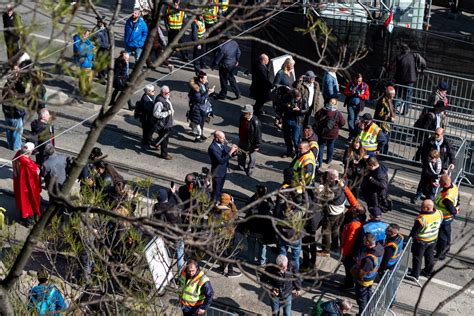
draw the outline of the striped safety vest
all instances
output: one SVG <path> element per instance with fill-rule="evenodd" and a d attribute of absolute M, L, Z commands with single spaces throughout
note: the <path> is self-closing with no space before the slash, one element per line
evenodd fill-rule
<path fill-rule="evenodd" d="M 387 263 L 387 268 L 390 268 L 395 265 L 398 261 L 403 249 L 403 245 L 404 241 L 403 237 L 399 234 L 396 239 L 394 241 L 386 242 L 384 246 L 384 248 L 390 247 L 394 247 L 395 250 L 393 254 L 389 259 Z"/>
<path fill-rule="evenodd" d="M 173 8 L 173 10 L 169 5 L 168 8 L 167 12 L 168 16 L 167 16 L 169 28 L 175 30 L 180 30 L 182 27 L 184 20 L 185 13 L 181 10 L 177 11 Z"/>
<path fill-rule="evenodd" d="M 356 281 L 363 286 L 367 287 L 372 285 L 376 276 L 382 260 L 382 258 L 376 257 L 374 254 L 366 252 L 360 255 L 357 259 L 357 265 L 360 267 L 363 260 L 367 258 L 370 258 L 373 262 L 373 269 L 367 273 L 360 279 Z"/>
<path fill-rule="evenodd" d="M 201 271 L 193 278 L 188 280 L 186 278 L 186 271 L 182 271 L 180 280 L 182 288 L 180 298 L 180 304 L 183 306 L 191 306 L 189 307 L 199 306 L 204 304 L 205 296 L 204 294 L 201 294 L 201 289 L 204 284 L 209 281 L 208 277 Z"/>
<path fill-rule="evenodd" d="M 419 215 L 416 219 L 420 224 L 423 228 L 415 238 L 416 240 L 426 242 L 431 242 L 437 239 L 440 227 L 443 220 L 443 213 L 439 210 L 435 209 L 433 213 L 424 213 Z"/>
<path fill-rule="evenodd" d="M 362 147 L 367 151 L 372 152 L 377 150 L 378 145 L 377 141 L 377 137 L 379 133 L 381 130 L 373 121 L 372 123 L 368 130 L 362 130 L 359 136 Z"/>
<path fill-rule="evenodd" d="M 316 164 L 316 160 L 311 150 L 306 153 L 299 158 L 295 158 L 293 165 L 294 181 L 299 185 L 305 184 L 306 185 L 312 185 L 315 177 Z M 311 174 L 306 174 L 304 170 L 305 166 L 310 164 L 314 165 L 313 166 L 313 170 Z"/>
<path fill-rule="evenodd" d="M 443 219 L 448 221 L 453 219 L 453 215 L 449 212 L 443 202 L 446 198 L 447 199 L 452 202 L 455 207 L 457 206 L 458 200 L 458 194 L 459 194 L 457 186 L 453 184 L 451 188 L 447 189 L 443 189 L 442 191 L 437 194 L 434 200 L 434 208 L 441 211 L 443 215 Z"/>
<path fill-rule="evenodd" d="M 206 31 L 205 24 L 203 20 L 201 19 L 195 19 L 194 23 L 195 22 L 197 26 L 197 35 L 198 39 L 202 39 L 203 38 Z"/>
<path fill-rule="evenodd" d="M 219 9 L 218 3 L 219 5 L 219 0 L 212 0 L 212 3 L 215 4 L 205 8 L 204 7 L 203 13 L 202 15 L 205 23 L 208 24 L 208 25 L 217 23 L 218 19 Z"/>
<path fill-rule="evenodd" d="M 221 15 L 225 15 L 227 13 L 229 6 L 229 0 L 219 0 L 220 8 L 220 13 Z"/>

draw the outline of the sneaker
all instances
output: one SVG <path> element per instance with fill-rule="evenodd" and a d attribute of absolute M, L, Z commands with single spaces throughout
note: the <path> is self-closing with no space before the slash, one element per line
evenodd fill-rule
<path fill-rule="evenodd" d="M 420 274 L 420 275 L 425 277 L 428 278 L 431 276 L 431 273 L 428 273 L 424 270 L 422 270 Z"/>
<path fill-rule="evenodd" d="M 330 253 L 326 251 L 322 250 L 323 251 L 318 251 L 316 254 L 317 256 L 322 257 L 330 257 Z"/>
<path fill-rule="evenodd" d="M 200 139 L 204 141 L 207 140 L 207 139 L 208 138 L 203 135 L 201 135 Z"/>
<path fill-rule="evenodd" d="M 231 271 L 229 272 L 225 275 L 229 278 L 236 278 L 242 276 L 242 273 L 241 272 Z"/>
<path fill-rule="evenodd" d="M 161 159 L 162 158 L 166 160 L 172 160 L 173 159 L 171 155 L 161 155 Z"/>
<path fill-rule="evenodd" d="M 170 73 L 172 73 L 174 69 L 174 65 L 171 65 L 171 64 L 167 66 Z"/>
<path fill-rule="evenodd" d="M 411 274 L 407 274 L 406 277 L 408 277 L 408 278 L 413 280 L 419 283 L 419 278 L 416 277 Z"/>

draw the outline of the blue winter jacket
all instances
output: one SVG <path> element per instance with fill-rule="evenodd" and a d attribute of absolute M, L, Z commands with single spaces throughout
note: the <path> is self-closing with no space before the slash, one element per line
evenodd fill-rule
<path fill-rule="evenodd" d="M 81 39 L 80 35 L 75 34 L 73 38 L 74 44 L 73 43 L 74 58 L 74 62 L 82 68 L 93 68 L 94 50 L 94 46 L 89 39 Z"/>
<path fill-rule="evenodd" d="M 63 297 L 57 288 L 53 285 L 45 285 L 42 284 L 35 286 L 31 289 L 30 294 L 28 308 L 33 311 L 33 310 L 39 315 L 61 315 L 58 313 L 51 313 L 56 311 L 67 310 L 67 305 L 65 302 Z"/>
<path fill-rule="evenodd" d="M 125 25 L 124 41 L 127 49 L 130 48 L 140 48 L 144 46 L 147 37 L 148 31 L 148 27 L 142 17 L 139 17 L 137 22 L 133 23 L 131 16 L 127 21 Z"/>
<path fill-rule="evenodd" d="M 322 93 L 324 98 L 338 98 L 339 89 L 337 79 L 335 78 L 327 72 L 326 72 L 323 78 L 323 82 Z"/>

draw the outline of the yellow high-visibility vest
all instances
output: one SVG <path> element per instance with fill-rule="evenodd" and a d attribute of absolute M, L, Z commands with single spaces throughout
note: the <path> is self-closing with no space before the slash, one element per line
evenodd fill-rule
<path fill-rule="evenodd" d="M 415 238 L 417 240 L 427 242 L 431 242 L 437 239 L 440 227 L 443 220 L 443 215 L 441 211 L 435 209 L 435 212 L 428 214 L 420 214 L 416 220 L 420 223 L 423 228 Z"/>
<path fill-rule="evenodd" d="M 367 151 L 376 151 L 378 146 L 377 139 L 378 134 L 381 130 L 373 121 L 371 125 L 367 131 L 363 130 L 360 134 L 360 141 L 363 148 Z"/>
<path fill-rule="evenodd" d="M 442 191 L 437 194 L 434 200 L 434 205 L 435 209 L 439 210 L 443 213 L 443 218 L 447 220 L 452 219 L 453 215 L 449 212 L 443 202 L 446 198 L 447 199 L 452 202 L 455 207 L 456 207 L 458 199 L 458 194 L 459 194 L 457 186 L 453 184 L 452 188 L 446 189 L 448 190 L 444 189 Z"/>
<path fill-rule="evenodd" d="M 168 24 L 170 29 L 179 30 L 181 29 L 184 21 L 185 12 L 181 10 L 177 11 L 176 11 L 169 6 L 168 7 L 167 14 Z"/>

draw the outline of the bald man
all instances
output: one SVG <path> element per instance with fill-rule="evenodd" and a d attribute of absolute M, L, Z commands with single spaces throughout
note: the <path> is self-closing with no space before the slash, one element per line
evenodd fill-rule
<path fill-rule="evenodd" d="M 262 109 L 263 109 L 264 103 L 269 100 L 269 94 L 274 84 L 270 80 L 269 75 L 269 71 L 267 66 L 269 63 L 269 57 L 265 54 L 261 54 L 258 61 L 253 69 L 252 76 L 252 82 L 250 88 L 250 96 L 256 99 L 254 107 L 254 115 L 261 115 L 264 113 Z"/>
<path fill-rule="evenodd" d="M 440 229 L 436 249 L 435 259 L 444 260 L 449 251 L 451 238 L 451 226 L 454 216 L 458 214 L 460 205 L 458 188 L 452 181 L 449 175 L 446 174 L 441 177 L 439 183 L 441 190 L 435 197 L 434 204 L 435 209 L 442 212 L 443 220 Z"/>
<path fill-rule="evenodd" d="M 413 239 L 412 252 L 413 254 L 412 269 L 410 276 L 418 280 L 420 273 L 428 278 L 431 274 L 434 266 L 434 251 L 443 218 L 442 212 L 434 208 L 434 202 L 426 198 L 421 205 L 421 211 L 415 222 L 410 234 Z M 425 258 L 425 267 L 422 272 L 421 269 L 423 257 Z"/>
<path fill-rule="evenodd" d="M 223 189 L 229 163 L 229 160 L 233 158 L 237 150 L 237 145 L 228 146 L 226 143 L 225 134 L 221 131 L 216 130 L 214 133 L 214 139 L 208 149 L 208 153 L 211 161 L 211 171 L 213 183 L 213 194 L 214 200 L 218 199 Z"/>

